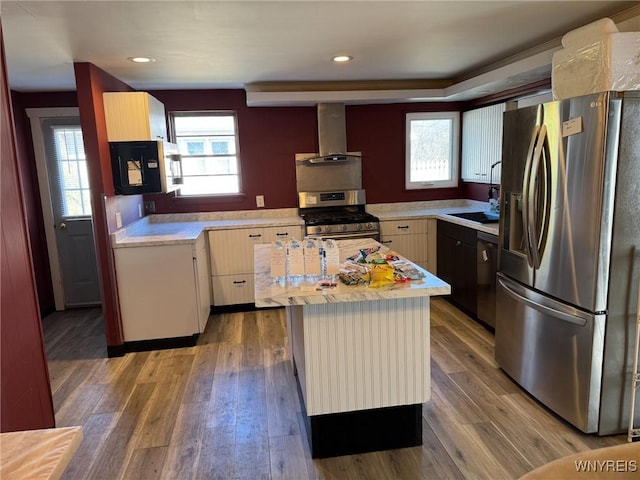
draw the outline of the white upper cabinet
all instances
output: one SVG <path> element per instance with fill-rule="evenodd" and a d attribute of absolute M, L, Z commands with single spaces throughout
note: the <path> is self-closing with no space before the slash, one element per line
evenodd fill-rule
<path fill-rule="evenodd" d="M 146 92 L 105 92 L 103 95 L 108 141 L 133 141 L 156 140 L 167 140 L 167 131 L 164 104 Z"/>
<path fill-rule="evenodd" d="M 491 165 L 501 161 L 502 153 L 503 116 L 507 104 L 503 103 L 468 111 L 463 113 L 462 132 L 462 179 L 469 182 L 486 183 L 491 183 Z M 501 171 L 499 164 L 493 169 L 493 184 L 499 184 Z"/>

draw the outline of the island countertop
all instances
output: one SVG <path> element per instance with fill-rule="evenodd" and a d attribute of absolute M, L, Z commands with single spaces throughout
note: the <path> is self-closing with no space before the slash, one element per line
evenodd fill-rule
<path fill-rule="evenodd" d="M 256 307 L 268 307 L 363 301 L 441 295 L 446 295 L 450 293 L 450 285 L 417 265 L 411 264 L 424 275 L 422 279 L 400 284 L 375 288 L 364 285 L 345 285 L 338 280 L 335 287 L 327 288 L 319 288 L 317 282 L 291 281 L 279 283 L 270 275 L 270 260 L 271 244 L 263 244 L 254 246 L 255 290 L 255 301 Z M 345 262 L 347 257 L 357 253 L 363 248 L 379 246 L 382 253 L 390 250 L 373 239 L 339 240 L 340 262 Z M 404 260 L 410 260 L 400 256 Z"/>

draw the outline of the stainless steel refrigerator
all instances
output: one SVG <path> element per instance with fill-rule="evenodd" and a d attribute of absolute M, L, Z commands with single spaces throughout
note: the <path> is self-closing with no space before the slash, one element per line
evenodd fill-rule
<path fill-rule="evenodd" d="M 501 207 L 495 347 L 496 361 L 504 371 L 542 403 L 584 432 L 606 435 L 626 431 L 628 424 L 640 264 L 640 92 L 605 92 L 506 112 L 504 118 Z"/>

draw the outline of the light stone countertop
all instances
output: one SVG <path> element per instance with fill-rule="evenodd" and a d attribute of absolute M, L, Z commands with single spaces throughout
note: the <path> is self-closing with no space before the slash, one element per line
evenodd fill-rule
<path fill-rule="evenodd" d="M 296 305 L 351 302 L 424 296 L 445 295 L 450 294 L 450 286 L 442 280 L 418 266 L 413 264 L 425 277 L 420 280 L 416 280 L 406 283 L 377 288 L 373 288 L 363 285 L 346 285 L 337 280 L 335 288 L 319 288 L 317 282 L 306 282 L 301 280 L 278 283 L 270 274 L 270 258 L 271 246 L 268 244 L 254 245 L 255 291 L 255 301 L 256 307 L 270 307 Z M 361 249 L 373 246 L 381 246 L 381 252 L 390 251 L 387 247 L 383 246 L 374 240 L 366 239 L 338 241 L 341 263 Z"/>
<path fill-rule="evenodd" d="M 214 230 L 304 225 L 304 221 L 297 215 L 297 208 L 274 209 L 239 211 L 149 215 L 111 234 L 111 243 L 113 248 L 168 245 L 173 244 L 194 243 L 203 231 Z M 498 236 L 498 223 L 483 224 L 451 216 L 450 213 L 481 211 L 488 210 L 488 203 L 471 200 L 441 200 L 439 201 L 405 202 L 382 204 L 368 204 L 366 208 L 368 212 L 378 217 L 380 221 L 391 220 L 406 220 L 424 218 L 437 218 Z"/>
<path fill-rule="evenodd" d="M 217 212 L 186 214 L 174 214 L 152 215 L 145 217 L 130 225 L 111 234 L 112 248 L 167 245 L 171 244 L 194 243 L 203 231 L 214 230 L 304 225 L 304 221 L 297 215 L 297 209 L 273 209 L 275 210 L 229 212 Z"/>
<path fill-rule="evenodd" d="M 22 479 L 55 480 L 61 478 L 67 466 L 80 446 L 83 438 L 82 427 L 66 427 L 62 428 L 55 428 L 4 433 L 0 434 L 0 449 L 2 456 L 0 463 L 0 479 Z"/>
<path fill-rule="evenodd" d="M 391 220 L 412 220 L 424 218 L 434 218 L 443 220 L 480 231 L 498 236 L 499 232 L 499 225 L 497 222 L 484 224 L 452 216 L 451 213 L 474 212 L 480 212 L 489 211 L 489 206 L 487 202 L 462 199 L 463 200 L 450 200 L 415 202 L 405 202 L 385 204 L 377 204 L 367 205 L 367 211 L 376 216 L 382 221 Z"/>

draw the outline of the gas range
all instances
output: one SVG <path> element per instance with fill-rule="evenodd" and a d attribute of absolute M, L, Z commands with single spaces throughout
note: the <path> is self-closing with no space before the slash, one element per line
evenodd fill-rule
<path fill-rule="evenodd" d="M 379 219 L 365 211 L 364 191 L 358 190 L 356 191 L 319 192 L 305 192 L 299 193 L 300 206 L 299 214 L 305 222 L 305 235 L 317 238 L 332 238 L 336 239 L 355 238 L 370 238 L 379 239 Z"/>

